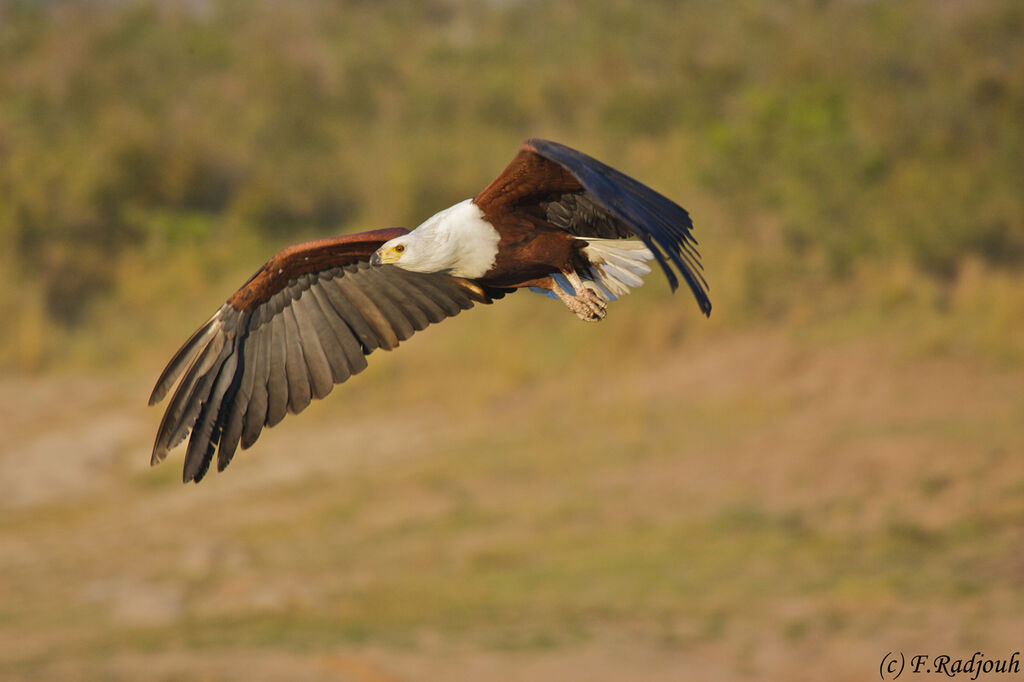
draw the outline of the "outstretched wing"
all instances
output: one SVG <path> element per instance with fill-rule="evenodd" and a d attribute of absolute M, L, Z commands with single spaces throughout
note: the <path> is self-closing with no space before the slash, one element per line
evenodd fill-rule
<path fill-rule="evenodd" d="M 244 450 L 255 442 L 264 426 L 275 426 L 288 412 L 297 413 L 367 366 L 365 356 L 377 348 L 392 349 L 415 332 L 473 306 L 473 302 L 488 303 L 503 292 L 484 289 L 467 280 L 442 274 L 414 273 L 390 265 L 370 266 L 368 257 L 383 243 L 408 231 L 397 228 L 310 242 L 287 248 L 265 263 L 180 349 L 161 374 L 149 400 L 151 405 L 163 399 L 178 377 L 182 376 L 159 426 L 152 454 L 152 464 L 160 461 L 191 432 L 185 459 L 183 481 L 199 481 L 206 474 L 216 449 L 218 470 L 226 468 L 240 442 Z"/>
<path fill-rule="evenodd" d="M 502 214 L 526 212 L 574 235 L 582 237 L 618 238 L 639 237 L 655 256 L 673 291 L 678 287 L 678 278 L 671 265 L 675 267 L 691 289 L 702 311 L 709 316 L 711 306 L 696 241 L 692 234 L 693 224 L 687 212 L 674 202 L 632 178 L 583 153 L 551 141 L 532 139 L 525 142 L 517 155 L 505 170 L 473 200 L 493 223 L 498 223 Z"/>

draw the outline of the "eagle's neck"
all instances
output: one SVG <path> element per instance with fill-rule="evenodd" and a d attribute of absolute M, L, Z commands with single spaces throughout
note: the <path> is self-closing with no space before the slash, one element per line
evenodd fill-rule
<path fill-rule="evenodd" d="M 398 264 L 405 269 L 421 272 L 444 272 L 455 276 L 473 279 L 481 277 L 494 266 L 498 250 L 499 234 L 472 199 L 467 199 L 434 215 L 412 231 L 407 238 L 411 247 Z"/>

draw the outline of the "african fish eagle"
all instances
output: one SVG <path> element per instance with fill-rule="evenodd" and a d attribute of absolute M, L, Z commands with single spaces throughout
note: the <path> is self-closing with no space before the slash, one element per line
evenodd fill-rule
<path fill-rule="evenodd" d="M 288 247 L 271 258 L 186 341 L 161 373 L 149 400 L 150 406 L 162 400 L 179 376 L 184 374 L 159 425 L 150 462 L 157 463 L 190 434 L 182 480 L 199 482 L 206 473 L 216 450 L 218 470 L 226 468 L 240 443 L 244 450 L 255 442 L 264 426 L 275 426 L 288 412 L 297 413 L 367 366 L 366 356 L 379 347 L 390 351 L 415 332 L 480 303 L 487 304 L 523 286 L 558 299 L 584 321 L 598 321 L 605 316 L 607 302 L 627 293 L 651 271 L 647 261 L 656 260 L 674 292 L 679 271 L 706 316 L 712 310 L 688 213 L 677 204 L 630 177 L 585 154 L 555 142 L 533 139 L 526 141 L 506 169 L 480 193 L 434 215 L 412 231 L 397 227 L 317 240 Z"/>

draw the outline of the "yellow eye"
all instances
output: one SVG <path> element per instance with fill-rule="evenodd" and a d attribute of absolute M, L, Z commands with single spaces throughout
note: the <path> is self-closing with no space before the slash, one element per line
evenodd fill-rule
<path fill-rule="evenodd" d="M 405 251 L 405 246 L 401 244 L 399 244 L 394 247 L 394 251 L 397 253 L 401 253 Z"/>

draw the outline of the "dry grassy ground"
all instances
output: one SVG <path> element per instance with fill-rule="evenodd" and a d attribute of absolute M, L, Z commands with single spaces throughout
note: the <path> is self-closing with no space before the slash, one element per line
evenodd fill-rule
<path fill-rule="evenodd" d="M 148 446 L 159 415 L 143 407 L 150 376 L 0 381 L 2 502 L 0 533 L 0 680 L 611 680 L 872 679 L 887 651 L 1001 656 L 1019 649 L 1024 592 L 1024 369 L 908 344 L 897 334 L 829 334 L 818 324 L 727 333 L 645 291 L 596 327 L 578 323 L 556 305 L 525 294 L 428 331 L 304 414 L 269 432 L 225 472 L 193 487 L 179 485 L 181 454 L 159 468 L 147 468 Z M 509 346 L 497 342 L 519 326 Z"/>

